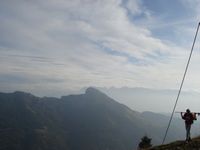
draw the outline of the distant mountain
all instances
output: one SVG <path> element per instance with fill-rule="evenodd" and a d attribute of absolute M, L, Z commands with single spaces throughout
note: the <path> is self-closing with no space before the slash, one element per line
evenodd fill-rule
<path fill-rule="evenodd" d="M 140 113 L 132 110 L 126 106 L 115 101 L 103 93 L 93 88 L 88 88 L 85 93 L 86 94 L 64 96 L 60 98 L 46 97 L 40 98 L 24 92 L 4 93 L 0 93 L 0 149 L 3 150 L 132 150 L 137 147 L 141 137 L 146 134 L 153 139 L 153 143 L 158 144 L 161 142 L 167 124 L 166 123 L 169 117 L 149 112 Z M 173 125 L 167 140 L 170 141 L 182 138 L 184 133 L 182 129 L 176 125 Z"/>
<path fill-rule="evenodd" d="M 177 90 L 161 89 L 153 89 L 137 87 L 133 88 L 124 87 L 120 88 L 113 88 L 115 87 L 109 88 L 103 88 L 99 87 L 98 89 L 103 92 L 117 101 L 126 105 L 130 107 L 131 109 L 140 111 L 140 112 L 148 110 L 149 111 L 158 112 L 162 113 L 171 112 L 173 106 L 175 102 L 178 92 Z M 184 88 L 179 97 L 179 102 L 177 106 L 177 110 L 180 111 L 184 111 L 188 108 L 189 108 L 193 111 L 199 111 L 199 105 L 200 93 L 192 91 L 184 91 Z"/>

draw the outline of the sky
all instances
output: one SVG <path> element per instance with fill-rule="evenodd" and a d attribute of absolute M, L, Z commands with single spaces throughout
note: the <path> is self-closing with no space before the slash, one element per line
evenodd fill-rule
<path fill-rule="evenodd" d="M 58 96 L 70 94 L 83 88 L 91 86 L 108 88 L 113 87 L 119 88 L 124 87 L 138 87 L 154 89 L 178 89 L 182 78 L 198 23 L 200 20 L 200 1 L 196 0 L 191 1 L 189 0 L 13 0 L 0 0 L 0 92 L 26 91 L 41 96 Z M 200 71 L 199 67 L 200 59 L 200 38 L 198 37 L 186 79 L 184 85 L 184 90 L 200 91 Z"/>

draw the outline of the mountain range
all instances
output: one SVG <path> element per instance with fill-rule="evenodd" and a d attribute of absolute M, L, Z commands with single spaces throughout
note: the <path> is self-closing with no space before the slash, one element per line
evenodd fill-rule
<path fill-rule="evenodd" d="M 153 144 L 160 144 L 164 135 L 169 118 L 168 116 L 151 112 L 144 112 L 142 113 L 132 110 L 123 104 L 116 101 L 105 94 L 94 88 L 88 88 L 84 94 L 64 96 L 60 98 L 48 97 L 37 97 L 31 94 L 23 92 L 5 93 L 0 93 L 0 150 L 79 150 L 132 150 L 136 148 L 141 138 L 145 135 L 149 136 L 152 140 Z M 167 142 L 179 139 L 183 139 L 185 134 L 183 122 L 179 119 L 175 118 L 167 138 Z"/>
<path fill-rule="evenodd" d="M 163 113 L 167 113 L 171 111 L 175 102 L 178 92 L 178 90 L 174 89 L 156 89 L 137 87 L 132 87 L 134 88 L 126 87 L 117 88 L 115 87 L 108 88 L 102 87 L 97 87 L 97 89 L 98 89 L 117 101 L 130 107 L 131 109 L 136 110 L 141 112 L 146 110 L 154 112 Z M 184 111 L 188 108 L 193 111 L 199 112 L 199 105 L 200 93 L 196 91 L 187 91 L 183 89 L 180 95 L 178 104 L 176 108 L 177 111 Z"/>

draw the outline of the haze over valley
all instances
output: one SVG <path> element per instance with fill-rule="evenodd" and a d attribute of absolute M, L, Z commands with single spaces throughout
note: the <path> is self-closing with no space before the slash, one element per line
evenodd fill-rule
<path fill-rule="evenodd" d="M 189 108 L 192 112 L 200 113 L 200 55 L 199 51 L 200 45 L 200 21 L 200 1 L 182 0 L 0 0 L 0 150 L 131 150 L 136 149 L 139 143 L 145 138 L 154 145 L 161 144 L 166 131 L 166 142 L 185 140 L 185 125 L 179 113 Z M 200 135 L 200 120 L 199 115 L 191 129 L 192 138 Z M 198 137 L 193 143 L 198 145 Z M 170 120 L 173 109 L 175 113 Z M 181 142 L 175 142 L 177 146 Z M 181 86 L 182 91 L 178 92 Z M 179 92 L 180 97 L 176 98 Z"/>

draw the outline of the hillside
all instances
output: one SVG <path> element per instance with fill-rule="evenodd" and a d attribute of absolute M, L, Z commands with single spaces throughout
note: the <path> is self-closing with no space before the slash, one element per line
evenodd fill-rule
<path fill-rule="evenodd" d="M 121 104 L 115 101 L 103 93 L 93 88 L 88 88 L 85 93 L 86 94 L 65 96 L 60 98 L 46 97 L 40 98 L 24 92 L 4 93 L 0 93 L 0 144 L 1 150 L 78 150 L 82 149 L 95 150 L 131 150 L 137 147 L 141 137 L 146 134 L 151 136 L 153 143 L 158 144 L 160 143 L 163 136 L 163 132 L 166 128 L 165 123 L 167 119 L 166 116 L 158 115 L 149 112 L 143 113 L 136 112 Z M 169 134 L 168 139 L 173 140 L 180 139 L 180 138 L 184 132 L 178 127 L 174 126 L 170 131 L 177 134 Z M 152 121 L 151 117 L 156 115 L 159 121 Z"/>
<path fill-rule="evenodd" d="M 199 150 L 200 148 L 200 137 L 195 137 L 197 138 L 193 138 L 191 142 L 187 143 L 184 141 L 177 141 L 167 144 L 159 146 L 153 147 L 147 150 Z"/>

